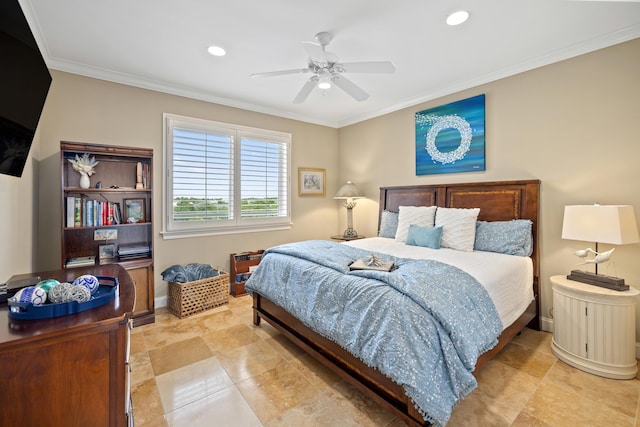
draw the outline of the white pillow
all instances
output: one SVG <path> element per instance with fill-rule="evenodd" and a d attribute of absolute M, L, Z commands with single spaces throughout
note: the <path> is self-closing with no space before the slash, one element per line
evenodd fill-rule
<path fill-rule="evenodd" d="M 397 241 L 405 242 L 409 231 L 409 226 L 413 224 L 421 226 L 433 226 L 436 210 L 436 206 L 399 206 L 398 225 L 395 237 L 396 242 Z"/>
<path fill-rule="evenodd" d="M 467 209 L 461 208 L 438 208 L 435 217 L 435 226 L 442 226 L 443 230 L 441 240 L 441 247 L 449 248 L 464 251 L 473 251 L 475 239 L 476 223 L 480 208 L 474 208 Z"/>

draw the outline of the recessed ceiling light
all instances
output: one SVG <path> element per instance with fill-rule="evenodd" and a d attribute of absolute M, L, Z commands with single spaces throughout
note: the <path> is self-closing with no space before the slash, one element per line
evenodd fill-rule
<path fill-rule="evenodd" d="M 458 25 L 463 23 L 468 19 L 469 15 L 470 14 L 466 11 L 462 10 L 461 11 L 457 11 L 452 13 L 447 17 L 446 22 L 448 25 L 453 26 Z"/>
<path fill-rule="evenodd" d="M 226 51 L 222 48 L 217 46 L 211 46 L 207 49 L 210 54 L 216 56 L 222 56 L 226 55 Z"/>

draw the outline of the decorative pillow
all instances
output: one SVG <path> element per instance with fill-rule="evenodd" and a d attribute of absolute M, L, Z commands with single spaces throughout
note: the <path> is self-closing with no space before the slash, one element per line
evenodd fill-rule
<path fill-rule="evenodd" d="M 512 220 L 510 221 L 496 221 L 490 222 L 478 221 L 476 225 L 476 232 L 474 250 L 497 252 L 510 255 L 525 256 L 531 256 L 533 250 L 532 221 L 528 220 Z"/>
<path fill-rule="evenodd" d="M 439 226 L 443 227 L 441 242 L 441 247 L 454 249 L 464 251 L 473 251 L 475 241 L 476 223 L 480 208 L 474 208 L 466 209 L 462 208 L 438 208 L 436 212 L 435 221 L 435 226 Z"/>
<path fill-rule="evenodd" d="M 399 214 L 396 212 L 386 211 L 386 210 L 382 212 L 380 226 L 378 237 L 395 238 L 396 233 L 398 226 L 398 218 Z"/>
<path fill-rule="evenodd" d="M 422 226 L 411 224 L 408 233 L 406 240 L 406 244 L 409 245 L 420 246 L 435 249 L 440 249 L 440 244 L 442 233 L 442 227 Z"/>
<path fill-rule="evenodd" d="M 399 206 L 398 226 L 397 231 L 395 236 L 395 240 L 405 242 L 409 229 L 409 225 L 414 224 L 424 226 L 433 226 L 436 210 L 436 206 L 431 206 L 427 207 L 423 206 Z"/>

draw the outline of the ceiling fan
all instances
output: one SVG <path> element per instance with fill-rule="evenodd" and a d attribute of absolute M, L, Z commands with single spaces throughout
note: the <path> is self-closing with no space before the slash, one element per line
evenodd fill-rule
<path fill-rule="evenodd" d="M 340 63 L 336 55 L 325 49 L 334 36 L 328 32 L 320 32 L 314 36 L 317 42 L 301 42 L 309 57 L 307 68 L 276 71 L 253 74 L 249 77 L 258 78 L 280 76 L 294 74 L 304 74 L 309 73 L 313 74 L 303 86 L 294 99 L 294 103 L 303 103 L 316 86 L 326 90 L 334 84 L 358 101 L 363 101 L 369 98 L 369 94 L 343 75 L 346 73 L 394 73 L 396 68 L 392 62 L 388 61 Z"/>

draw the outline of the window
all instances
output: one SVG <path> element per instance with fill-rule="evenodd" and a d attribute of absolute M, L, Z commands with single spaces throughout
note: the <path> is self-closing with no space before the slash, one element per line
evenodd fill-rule
<path fill-rule="evenodd" d="M 163 186 L 164 199 L 163 208 L 163 238 L 173 238 L 291 228 L 290 207 L 290 134 L 173 115 L 164 113 L 164 169 L 166 173 Z"/>

